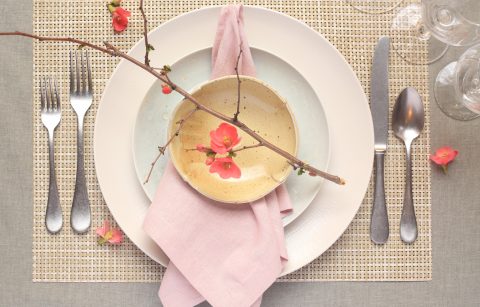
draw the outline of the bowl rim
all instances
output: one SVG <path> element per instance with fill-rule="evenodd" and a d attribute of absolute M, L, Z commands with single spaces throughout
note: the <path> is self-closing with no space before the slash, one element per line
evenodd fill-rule
<path fill-rule="evenodd" d="M 168 150 L 172 163 L 180 177 L 196 191 L 202 195 L 214 201 L 228 205 L 239 205 L 256 201 L 264 197 L 269 194 L 285 182 L 292 172 L 294 168 L 290 165 L 282 178 L 266 192 L 249 199 L 240 201 L 233 201 L 216 198 L 209 194 L 204 192 L 196 186 L 190 181 L 188 176 L 179 170 L 175 156 L 172 151 L 170 144 Z M 299 139 L 298 129 L 296 119 L 286 99 L 281 96 L 278 92 L 264 81 L 255 77 L 244 75 L 238 75 L 241 80 L 249 80 L 261 85 L 274 93 L 277 98 L 283 102 L 292 120 L 295 140 L 294 152 L 291 154 L 294 156 L 298 155 Z M 209 80 L 199 84 L 189 91 L 191 95 L 194 95 L 204 87 L 208 85 L 229 79 L 236 79 L 237 75 L 226 75 L 221 77 Z M 183 98 L 175 107 L 172 111 L 169 119 L 167 140 L 172 136 L 174 124 L 174 120 L 173 120 L 179 109 L 183 105 L 186 98 Z"/>

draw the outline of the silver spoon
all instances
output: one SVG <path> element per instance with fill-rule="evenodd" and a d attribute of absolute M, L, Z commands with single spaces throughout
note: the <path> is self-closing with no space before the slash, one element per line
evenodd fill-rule
<path fill-rule="evenodd" d="M 423 103 L 419 94 L 414 88 L 407 87 L 399 95 L 394 106 L 392 116 L 392 128 L 395 135 L 404 142 L 406 149 L 406 182 L 404 200 L 400 225 L 400 235 L 402 240 L 407 243 L 412 243 L 416 240 L 418 233 L 412 194 L 411 145 L 414 139 L 418 137 L 424 127 L 424 110 Z"/>

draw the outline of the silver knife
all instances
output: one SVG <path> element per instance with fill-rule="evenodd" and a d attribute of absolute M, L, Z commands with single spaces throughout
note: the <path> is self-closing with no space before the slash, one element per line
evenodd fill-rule
<path fill-rule="evenodd" d="M 372 209 L 370 230 L 371 240 L 377 244 L 383 244 L 387 241 L 389 234 L 389 226 L 384 187 L 384 156 L 387 149 L 388 127 L 389 96 L 388 93 L 388 68 L 390 37 L 381 37 L 379 40 L 374 52 L 371 75 L 370 102 L 374 127 L 375 155 L 375 182 L 373 208 Z"/>

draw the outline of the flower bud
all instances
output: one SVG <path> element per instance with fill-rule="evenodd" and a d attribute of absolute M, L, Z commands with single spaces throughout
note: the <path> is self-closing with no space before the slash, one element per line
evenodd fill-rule
<path fill-rule="evenodd" d="M 170 94 L 172 92 L 172 88 L 168 85 L 167 84 L 163 84 L 162 87 L 162 92 L 165 94 Z"/>
<path fill-rule="evenodd" d="M 197 144 L 196 147 L 197 151 L 206 153 L 209 150 L 202 144 Z"/>

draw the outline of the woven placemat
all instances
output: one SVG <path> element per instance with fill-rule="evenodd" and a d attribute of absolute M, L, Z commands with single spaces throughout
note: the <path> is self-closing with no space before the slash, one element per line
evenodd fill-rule
<path fill-rule="evenodd" d="M 86 117 L 85 128 L 85 162 L 87 181 L 92 210 L 92 230 L 86 235 L 74 235 L 68 222 L 75 181 L 76 157 L 76 117 L 68 103 L 68 51 L 71 47 L 69 43 L 34 42 L 34 148 L 33 280 L 38 281 L 106 281 L 153 282 L 161 280 L 164 269 L 141 252 L 128 238 L 119 246 L 97 245 L 94 229 L 100 226 L 105 218 L 115 224 L 103 199 L 96 178 L 93 157 L 93 129 L 96 111 L 102 90 L 119 60 L 96 52 L 91 53 L 95 92 L 94 103 Z M 431 254 L 431 215 L 430 170 L 428 159 L 430 124 L 428 85 L 428 67 L 409 65 L 392 52 L 390 62 L 390 102 L 392 106 L 397 94 L 406 86 L 416 87 L 424 99 L 426 115 L 425 131 L 413 145 L 413 189 L 419 228 L 419 238 L 414 244 L 406 245 L 401 242 L 398 229 L 403 199 L 404 177 L 404 149 L 400 142 L 389 134 L 389 151 L 386 157 L 386 180 L 385 184 L 391 230 L 391 235 L 387 244 L 382 246 L 372 244 L 369 237 L 369 225 L 373 186 L 369 188 L 358 214 L 342 237 L 324 254 L 305 267 L 280 279 L 280 281 L 347 280 L 431 280 L 432 261 Z M 393 13 L 369 15 L 352 8 L 347 1 L 264 1 L 256 0 L 242 3 L 263 6 L 287 14 L 302 21 L 321 33 L 338 48 L 352 66 L 367 93 L 369 89 L 371 59 L 378 37 L 387 34 Z M 120 35 L 113 35 L 111 27 L 111 18 L 106 10 L 106 0 L 34 0 L 34 30 L 36 34 L 48 36 L 71 36 L 102 45 L 103 40 L 108 40 L 123 50 L 127 50 L 142 37 L 142 23 L 135 1 L 124 1 L 124 6 L 132 12 L 128 30 Z M 60 235 L 50 235 L 45 231 L 44 218 L 48 187 L 48 148 L 46 132 L 40 121 L 38 80 L 45 75 L 54 75 L 60 83 L 63 112 L 61 124 L 56 130 L 55 149 L 57 177 L 65 222 Z M 145 6 L 152 28 L 182 13 L 206 6 L 224 4 L 229 1 L 162 1 L 147 0 Z M 415 46 L 418 58 L 427 58 L 427 46 Z M 376 1 L 379 11 L 397 1 Z"/>

